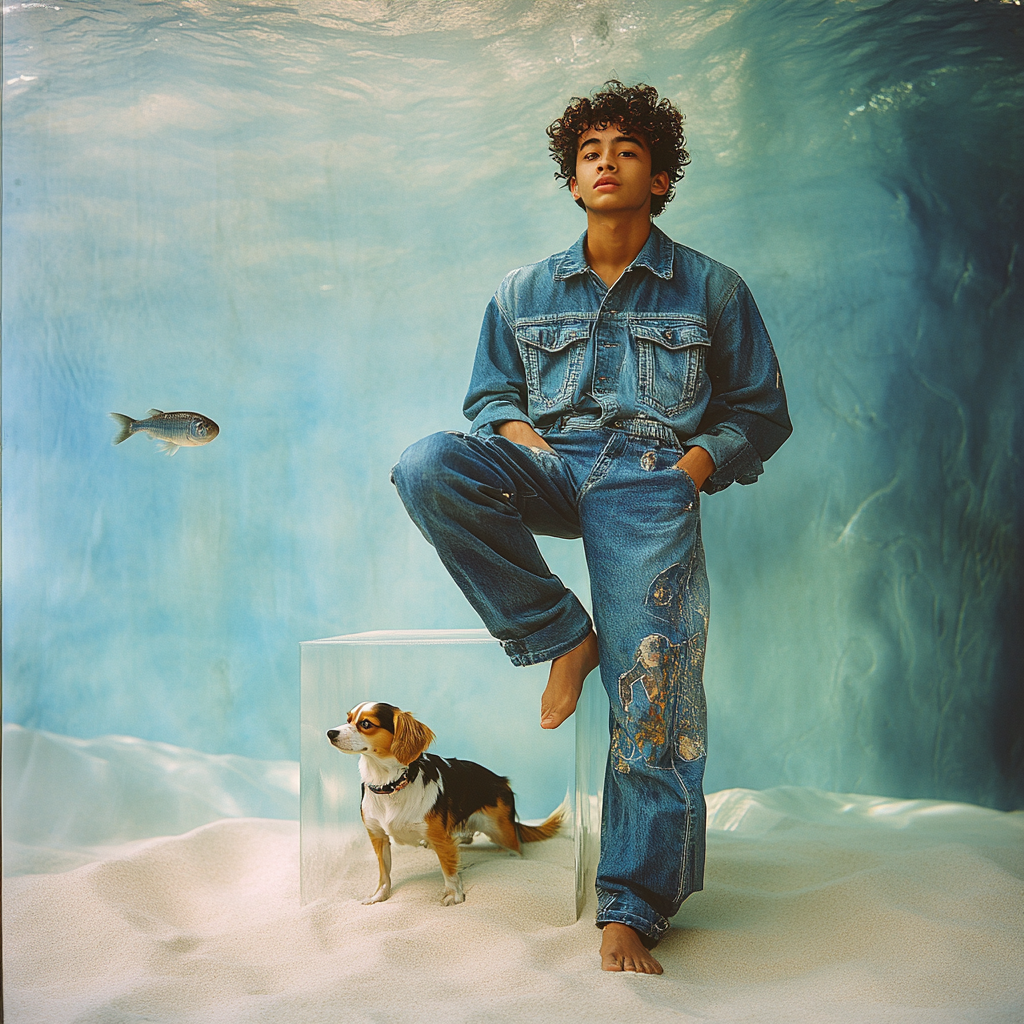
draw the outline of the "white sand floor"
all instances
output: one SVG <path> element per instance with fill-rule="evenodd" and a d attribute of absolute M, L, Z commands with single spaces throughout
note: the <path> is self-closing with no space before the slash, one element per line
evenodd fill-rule
<path fill-rule="evenodd" d="M 376 870 L 368 844 L 332 897 L 299 906 L 298 822 L 265 818 L 220 818 L 180 835 L 102 845 L 94 827 L 76 849 L 65 819 L 61 836 L 46 842 L 36 818 L 59 820 L 60 775 L 22 769 L 20 789 L 9 781 L 15 753 L 34 747 L 37 762 L 48 744 L 68 755 L 115 764 L 128 753 L 142 758 L 148 745 L 128 740 L 79 741 L 7 729 L 5 735 L 5 861 L 17 873 L 4 879 L 4 1003 L 6 1024 L 126 1024 L 130 1022 L 311 1024 L 364 1021 L 522 1022 L 567 1021 L 992 1022 L 1024 1022 L 1024 812 L 1002 813 L 966 805 L 839 795 L 805 789 L 733 790 L 711 795 L 706 889 L 688 900 L 656 952 L 666 969 L 662 978 L 600 973 L 592 906 L 574 926 L 552 924 L 572 878 L 557 848 L 530 847 L 522 860 L 478 844 L 464 856 L 467 902 L 443 909 L 437 859 L 426 850 L 402 849 L 396 859 L 396 891 L 387 903 L 364 908 L 355 897 L 373 890 Z M 181 752 L 192 768 L 163 787 L 139 771 L 115 771 L 122 808 L 130 810 L 142 777 L 146 802 L 165 802 L 174 821 L 196 786 L 213 814 L 226 788 L 260 802 L 260 771 L 221 760 L 196 768 L 206 755 Z M 291 787 L 286 766 L 269 764 L 264 774 L 277 796 Z M 83 818 L 88 762 L 80 761 L 77 818 Z"/>

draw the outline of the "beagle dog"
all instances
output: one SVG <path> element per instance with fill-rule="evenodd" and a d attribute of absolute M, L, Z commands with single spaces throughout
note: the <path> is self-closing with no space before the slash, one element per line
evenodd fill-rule
<path fill-rule="evenodd" d="M 558 833 L 565 811 L 559 807 L 538 827 L 517 822 L 514 795 L 507 780 L 478 764 L 423 753 L 434 739 L 434 733 L 410 714 L 386 703 L 364 702 L 349 711 L 346 724 L 327 730 L 328 740 L 340 751 L 360 755 L 359 766 L 362 783 L 361 815 L 379 863 L 379 887 L 363 904 L 371 904 L 387 900 L 391 893 L 391 839 L 402 845 L 425 845 L 437 854 L 445 882 L 442 904 L 446 906 L 464 902 L 465 894 L 459 872 L 459 844 L 471 843 L 475 832 L 482 832 L 497 845 L 520 854 L 520 843 L 545 840 Z"/>

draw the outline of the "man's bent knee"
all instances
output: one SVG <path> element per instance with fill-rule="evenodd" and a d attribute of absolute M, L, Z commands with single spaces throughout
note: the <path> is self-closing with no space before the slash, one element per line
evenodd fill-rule
<path fill-rule="evenodd" d="M 421 439 L 407 448 L 391 471 L 391 481 L 397 488 L 402 499 L 408 504 L 408 499 L 422 493 L 423 487 L 432 488 L 437 484 L 439 471 L 443 469 L 452 451 L 463 446 L 465 442 L 465 435 L 454 432 L 438 432 Z"/>

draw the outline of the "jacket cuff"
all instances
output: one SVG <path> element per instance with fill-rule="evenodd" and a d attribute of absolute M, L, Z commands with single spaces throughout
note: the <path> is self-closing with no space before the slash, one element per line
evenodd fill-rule
<path fill-rule="evenodd" d="M 763 463 L 755 448 L 744 438 L 736 432 L 719 427 L 710 432 L 689 438 L 683 443 L 686 449 L 697 446 L 707 451 L 716 465 L 715 471 L 705 482 L 701 490 L 710 494 L 724 489 L 734 482 L 745 484 L 754 483 L 763 471 Z"/>
<path fill-rule="evenodd" d="M 483 436 L 488 436 L 495 433 L 495 424 L 511 421 L 521 421 L 532 425 L 530 418 L 517 407 L 509 402 L 496 401 L 484 407 L 472 422 L 469 432 Z"/>

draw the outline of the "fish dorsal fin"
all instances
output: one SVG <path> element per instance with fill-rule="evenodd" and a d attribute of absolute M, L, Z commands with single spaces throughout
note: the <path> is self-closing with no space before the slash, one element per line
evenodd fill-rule
<path fill-rule="evenodd" d="M 147 417 L 154 417 L 163 415 L 163 411 L 158 409 L 151 408 L 147 412 Z"/>

